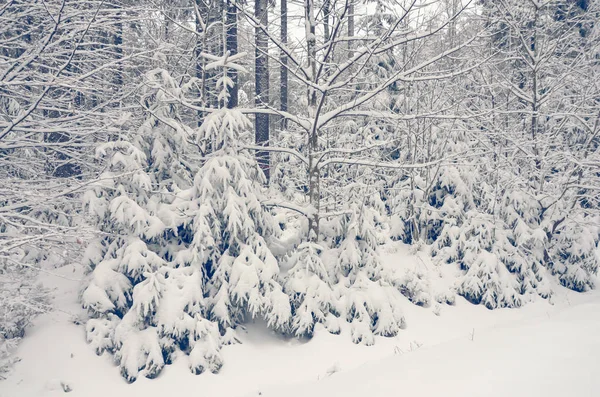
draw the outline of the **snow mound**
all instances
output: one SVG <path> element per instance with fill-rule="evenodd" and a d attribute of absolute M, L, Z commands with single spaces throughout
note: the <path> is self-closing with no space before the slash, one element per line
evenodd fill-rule
<path fill-rule="evenodd" d="M 563 309 L 559 312 L 526 320 L 518 323 L 489 329 L 481 333 L 473 332 L 468 336 L 430 347 L 424 347 L 412 352 L 398 355 L 364 365 L 355 370 L 337 374 L 319 381 L 271 389 L 260 393 L 265 397 L 343 396 L 348 397 L 389 397 L 398 395 L 459 397 L 474 396 L 498 397 L 513 396 L 600 396 L 600 383 L 598 359 L 600 355 L 600 317 L 594 314 L 600 312 L 600 299 L 597 294 L 592 301 Z"/>

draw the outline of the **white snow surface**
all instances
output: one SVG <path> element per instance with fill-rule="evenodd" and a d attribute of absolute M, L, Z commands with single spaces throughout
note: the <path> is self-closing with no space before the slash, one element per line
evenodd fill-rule
<path fill-rule="evenodd" d="M 20 359 L 6 380 L 0 382 L 0 397 L 29 397 L 65 395 L 65 388 L 72 397 L 191 396 L 243 397 L 250 396 L 278 397 L 339 396 L 349 397 L 418 396 L 484 396 L 488 397 L 523 396 L 600 396 L 600 292 L 578 294 L 557 287 L 551 302 L 540 299 L 519 309 L 500 309 L 492 311 L 457 298 L 455 306 L 417 307 L 406 300 L 402 305 L 408 327 L 393 338 L 378 337 L 374 346 L 354 345 L 346 326 L 339 337 L 319 328 L 312 340 L 285 339 L 270 332 L 261 321 L 255 321 L 237 332 L 243 343 L 223 348 L 224 366 L 218 375 L 207 373 L 197 376 L 189 372 L 185 355 L 166 367 L 156 380 L 141 378 L 132 384 L 127 384 L 108 355 L 96 356 L 93 348 L 86 343 L 84 325 L 74 324 L 72 315 L 84 315 L 77 298 L 79 282 L 43 274 L 44 285 L 55 288 L 55 311 L 40 316 L 28 331 L 16 353 Z M 417 259 L 402 248 L 398 251 L 384 259 L 400 268 L 425 267 L 434 278 L 440 270 Z M 83 277 L 75 265 L 59 268 L 55 272 L 72 279 Z"/>

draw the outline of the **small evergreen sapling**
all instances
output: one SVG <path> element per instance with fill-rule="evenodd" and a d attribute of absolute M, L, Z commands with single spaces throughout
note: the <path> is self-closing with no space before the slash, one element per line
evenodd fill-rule
<path fill-rule="evenodd" d="M 378 243 L 376 233 L 375 221 L 377 217 L 376 212 L 367 203 L 363 205 L 354 205 L 346 227 L 345 237 L 339 248 L 339 259 L 334 273 L 336 280 L 334 291 L 339 304 L 338 309 L 351 325 L 351 335 L 354 342 L 369 345 L 374 344 L 374 335 L 395 336 L 406 324 L 400 308 L 400 293 L 393 285 L 389 272 L 384 267 L 377 252 Z"/>

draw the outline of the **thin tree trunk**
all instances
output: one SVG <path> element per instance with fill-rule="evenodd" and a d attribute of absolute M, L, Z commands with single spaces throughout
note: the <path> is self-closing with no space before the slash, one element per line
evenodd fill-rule
<path fill-rule="evenodd" d="M 534 54 L 532 59 L 529 59 L 534 67 L 532 73 L 532 99 L 531 108 L 532 112 L 531 123 L 531 137 L 533 145 L 533 150 L 536 172 L 534 179 L 537 188 L 540 193 L 543 188 L 543 184 L 544 180 L 541 169 L 542 161 L 540 155 L 539 145 L 537 141 L 539 133 L 539 122 L 538 118 L 539 106 L 539 99 L 538 94 L 539 86 L 538 76 L 539 72 L 538 63 L 538 53 L 539 53 L 537 40 L 538 10 L 536 6 L 536 13 L 533 22 L 533 33 L 531 39 L 531 46 L 529 50 Z"/>
<path fill-rule="evenodd" d="M 320 171 L 317 164 L 318 158 L 318 130 L 316 125 L 317 99 L 317 92 L 313 87 L 309 87 L 307 93 L 309 117 L 313 119 L 313 126 L 310 131 L 308 139 L 309 161 L 308 167 L 309 173 L 309 200 L 311 208 L 311 212 L 308 216 L 309 224 L 309 241 L 318 241 L 319 233 L 320 190 Z M 316 73 L 317 69 L 316 60 L 316 24 L 314 14 L 314 5 L 313 0 L 305 0 L 305 16 L 306 20 L 305 29 L 310 76 L 312 81 L 316 86 Z"/>

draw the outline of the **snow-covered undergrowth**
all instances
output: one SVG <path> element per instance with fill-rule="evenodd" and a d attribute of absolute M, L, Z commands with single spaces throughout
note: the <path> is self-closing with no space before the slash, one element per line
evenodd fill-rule
<path fill-rule="evenodd" d="M 68 265 L 56 271 L 67 279 L 44 274 L 40 278 L 46 287 L 55 289 L 55 305 L 58 310 L 39 316 L 16 352 L 20 360 L 0 387 L 0 397 L 35 397 L 64 395 L 91 397 L 108 395 L 115 397 L 138 395 L 149 397 L 169 395 L 175 392 L 227 397 L 263 396 L 394 396 L 403 391 L 415 396 L 457 395 L 464 396 L 519 396 L 524 395 L 564 396 L 576 391 L 578 396 L 595 396 L 600 388 L 600 384 L 593 375 L 600 346 L 597 336 L 600 331 L 600 295 L 596 292 L 580 294 L 558 287 L 550 300 L 540 299 L 521 308 L 489 310 L 481 305 L 472 305 L 459 296 L 452 305 L 432 303 L 426 307 L 416 305 L 403 297 L 401 303 L 407 326 L 394 337 L 376 337 L 373 347 L 353 343 L 349 324 L 341 324 L 341 335 L 333 335 L 318 323 L 313 339 L 282 338 L 260 321 L 247 323 L 236 331 L 242 343 L 224 347 L 221 352 L 225 363 L 219 374 L 193 375 L 187 368 L 189 359 L 181 352 L 175 352 L 172 365 L 167 366 L 155 380 L 142 378 L 130 385 L 120 375 L 111 355 L 105 353 L 99 358 L 85 341 L 85 324 L 73 320 L 85 314 L 78 301 L 79 283 L 70 280 L 84 276 L 76 265 Z M 406 247 L 398 243 L 382 255 L 382 262 L 400 271 L 418 275 L 410 282 L 423 286 L 424 293 L 433 296 L 450 287 L 451 275 L 445 272 L 452 267 L 439 267 L 426 260 L 410 254 Z"/>

